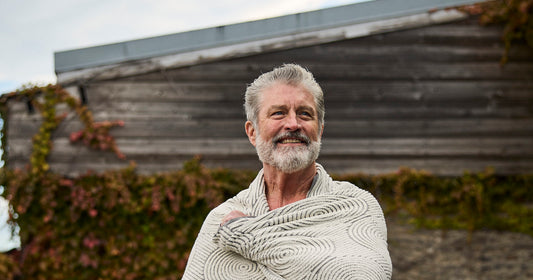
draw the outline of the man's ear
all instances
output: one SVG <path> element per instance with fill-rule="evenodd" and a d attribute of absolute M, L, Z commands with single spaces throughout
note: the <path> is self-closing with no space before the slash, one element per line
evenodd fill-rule
<path fill-rule="evenodd" d="M 256 131 L 252 122 L 251 121 L 247 121 L 245 124 L 245 130 L 251 144 L 255 147 L 256 143 Z"/>
<path fill-rule="evenodd" d="M 324 124 L 322 124 L 320 133 L 320 137 L 321 139 L 324 131 Z"/>

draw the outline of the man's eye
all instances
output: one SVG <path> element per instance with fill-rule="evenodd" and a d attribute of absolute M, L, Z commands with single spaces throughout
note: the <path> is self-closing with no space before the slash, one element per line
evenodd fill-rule
<path fill-rule="evenodd" d="M 310 117 L 313 116 L 310 114 L 312 113 L 306 112 L 305 111 L 300 114 L 306 116 Z"/>
<path fill-rule="evenodd" d="M 281 111 L 277 111 L 273 113 L 271 114 L 273 115 L 283 115 L 283 112 Z"/>

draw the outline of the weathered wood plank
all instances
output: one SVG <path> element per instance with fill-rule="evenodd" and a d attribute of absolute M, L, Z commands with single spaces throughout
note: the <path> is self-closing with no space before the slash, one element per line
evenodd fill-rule
<path fill-rule="evenodd" d="M 360 172 L 374 174 L 393 172 L 402 167 L 408 167 L 421 170 L 426 170 L 439 175 L 456 175 L 465 171 L 479 172 L 491 167 L 500 174 L 507 174 L 528 173 L 532 171 L 530 167 L 533 163 L 532 159 L 510 160 L 503 160 L 499 158 L 433 158 L 419 159 L 395 157 L 379 158 L 351 157 L 333 157 L 321 156 L 318 161 L 327 169 L 336 174 L 347 173 L 356 173 Z M 70 162 L 62 162 L 54 161 L 51 166 L 52 170 L 65 174 L 74 175 L 84 173 L 88 170 L 99 172 L 127 167 L 129 163 L 115 161 L 111 162 L 101 161 L 87 162 L 77 167 Z M 142 158 L 137 162 L 137 170 L 141 173 L 147 174 L 181 169 L 183 163 L 191 158 L 149 156 Z M 203 162 L 206 166 L 214 168 L 230 168 L 258 170 L 261 166 L 255 155 L 248 157 L 233 156 L 229 157 L 204 157 Z"/>
<path fill-rule="evenodd" d="M 455 104 L 421 104 L 389 103 L 379 104 L 363 102 L 350 103 L 346 102 L 340 104 L 336 103 L 326 102 L 327 111 L 326 116 L 326 121 L 349 119 L 375 120 L 384 119 L 425 119 L 432 120 L 458 118 L 470 119 L 487 118 L 533 118 L 533 112 L 530 107 L 521 107 L 489 102 L 478 102 L 481 104 L 469 104 L 461 103 L 459 107 Z M 140 119 L 148 119 L 201 120 L 206 121 L 223 118 L 245 121 L 244 111 L 238 105 L 223 107 L 212 104 L 206 104 L 202 106 L 192 106 L 187 104 L 177 105 L 165 104 L 165 106 L 157 106 L 153 104 L 127 103 L 112 103 L 116 106 L 108 107 L 99 107 L 94 115 L 96 120 L 114 120 L 118 119 L 126 121 Z"/>
<path fill-rule="evenodd" d="M 129 162 L 107 162 L 103 163 L 99 162 L 89 162 L 82 165 L 74 167 L 69 162 L 56 162 L 51 163 L 51 170 L 62 174 L 66 174 L 70 176 L 74 176 L 87 173 L 89 171 L 101 173 L 110 170 L 116 170 L 125 168 L 129 166 Z M 152 174 L 182 169 L 184 163 L 191 160 L 193 158 L 165 157 L 151 157 L 149 158 L 143 158 L 136 163 L 136 170 L 141 174 Z M 256 157 L 246 157 L 232 156 L 234 157 L 214 158 L 203 158 L 201 163 L 210 168 L 231 168 L 245 170 L 252 170 L 257 171 L 262 167 Z"/>
<path fill-rule="evenodd" d="M 526 137 L 506 137 L 504 138 L 418 138 L 354 139 L 323 139 L 321 156 L 330 157 L 340 156 L 367 157 L 386 157 L 425 158 L 438 157 L 499 158 L 508 160 L 526 158 L 533 158 L 533 139 Z M 226 157 L 235 156 L 250 156 L 255 155 L 255 150 L 246 138 L 206 138 L 201 139 L 120 139 L 116 142 L 120 150 L 130 159 L 141 157 L 148 155 L 190 157 L 197 155 Z M 81 158 L 88 161 L 96 160 L 103 157 L 112 158 L 112 152 L 97 152 L 79 144 L 71 144 L 67 138 L 59 138 L 54 140 L 54 148 L 52 152 L 52 157 L 58 160 Z M 31 140 L 22 140 L 10 145 L 9 154 L 14 157 L 29 158 L 31 150 L 27 148 Z"/>
<path fill-rule="evenodd" d="M 366 103 L 344 104 L 338 107 L 327 102 L 326 106 L 327 110 L 326 117 L 327 130 L 336 130 L 332 125 L 337 121 L 355 120 L 368 122 L 373 121 L 379 121 L 396 120 L 399 128 L 405 125 L 399 121 L 409 122 L 416 120 L 436 121 L 441 120 L 455 120 L 459 122 L 463 120 L 469 121 L 500 118 L 527 119 L 533 120 L 533 112 L 530 108 L 518 107 L 504 107 L 496 105 L 474 106 L 470 108 L 458 108 L 451 106 L 412 106 L 401 104 L 395 107 L 384 105 L 378 106 Z M 241 109 L 228 110 L 216 108 L 207 111 L 202 108 L 183 108 L 167 110 L 157 110 L 157 107 L 153 111 L 145 110 L 145 107 L 137 108 L 139 104 L 135 104 L 128 110 L 124 110 L 100 108 L 93 116 L 96 121 L 112 120 L 123 120 L 126 127 L 117 127 L 112 130 L 139 129 L 137 122 L 161 122 L 165 123 L 186 121 L 209 122 L 222 118 L 235 121 L 231 125 L 241 129 L 244 125 L 245 117 Z M 41 123 L 39 116 L 33 116 L 15 115 L 9 123 L 20 127 L 8 129 L 8 137 L 16 137 L 21 130 L 30 127 L 36 132 Z M 73 132 L 82 128 L 81 124 L 70 125 L 70 122 L 76 121 L 77 116 L 73 115 L 60 126 L 58 134 Z"/>
<path fill-rule="evenodd" d="M 533 118 L 533 112 L 527 108 L 506 107 L 496 106 L 489 104 L 482 106 L 472 106 L 469 108 L 458 108 L 450 105 L 446 106 L 405 106 L 391 107 L 386 105 L 378 106 L 366 103 L 359 103 L 348 106 L 339 107 L 326 102 L 326 108 L 330 108 L 326 114 L 326 120 L 328 123 L 333 120 L 351 119 L 366 120 L 376 120 L 395 119 L 408 121 L 412 119 L 424 119 L 428 120 L 451 119 L 479 119 L 500 117 L 517 118 Z"/>
<path fill-rule="evenodd" d="M 29 110 L 27 104 L 23 102 L 11 100 L 8 103 L 8 108 L 9 110 L 8 115 L 17 115 L 21 114 L 22 115 L 34 116 L 36 117 L 40 116 L 40 111 L 36 108 L 32 108 L 32 111 Z M 56 108 L 56 112 L 58 115 L 70 111 L 70 108 L 65 104 L 59 104 L 54 108 Z"/>
<path fill-rule="evenodd" d="M 327 112 L 326 115 L 326 121 L 349 119 L 371 120 L 388 119 L 401 119 L 408 120 L 413 118 L 434 120 L 438 119 L 465 118 L 477 119 L 478 118 L 494 118 L 498 117 L 507 118 L 533 118 L 533 113 L 529 108 L 508 106 L 504 107 L 500 105 L 486 104 L 482 104 L 479 106 L 471 106 L 464 108 L 456 108 L 451 105 L 445 106 L 432 106 L 424 105 L 418 106 L 406 104 L 399 104 L 395 107 L 391 107 L 386 104 L 377 106 L 370 103 L 357 103 L 353 104 L 345 103 L 342 107 L 336 104 L 326 103 Z M 206 110 L 206 108 L 188 107 L 173 108 L 170 110 L 159 110 L 155 109 L 154 111 L 145 110 L 146 107 L 132 106 L 126 105 L 131 110 L 124 110 L 108 111 L 100 110 L 94 116 L 96 120 L 123 120 L 127 122 L 139 119 L 149 119 L 200 120 L 208 121 L 213 119 L 222 118 L 241 120 L 244 124 L 245 118 L 244 114 L 240 108 L 236 109 L 227 108 L 221 109 Z M 212 106 L 204 106 L 208 108 Z"/>
<path fill-rule="evenodd" d="M 533 75 L 533 65 L 515 62 L 511 62 L 502 68 L 498 61 L 478 62 L 439 63 L 422 61 L 408 61 L 376 63 L 372 62 L 362 62 L 355 60 L 346 60 L 342 63 L 332 65 L 327 61 L 303 61 L 288 58 L 278 61 L 271 61 L 254 67 L 249 64 L 231 63 L 225 62 L 214 64 L 206 64 L 169 71 L 168 74 L 172 79 L 186 81 L 199 81 L 209 79 L 216 81 L 251 81 L 260 74 L 288 61 L 299 63 L 308 67 L 319 81 L 342 80 L 381 80 L 385 79 L 394 80 L 433 80 L 438 79 L 457 80 L 529 80 Z M 148 79 L 149 75 L 142 78 Z"/>
<path fill-rule="evenodd" d="M 379 174 L 394 172 L 403 167 L 408 167 L 420 170 L 427 170 L 435 174 L 447 176 L 454 176 L 466 171 L 477 172 L 483 171 L 487 168 L 493 168 L 499 174 L 518 174 L 530 173 L 533 160 L 527 159 L 506 161 L 499 158 L 493 159 L 443 158 L 414 159 L 410 158 L 383 158 L 327 157 L 321 156 L 318 161 L 329 171 L 335 174 L 341 174 L 346 173 L 351 174 L 356 173 Z M 112 169 L 119 169 L 127 167 L 129 163 L 125 162 L 87 162 L 79 166 L 73 166 L 71 162 L 53 162 L 51 166 L 52 170 L 64 174 L 73 175 L 86 173 L 88 169 L 97 172 L 103 172 Z M 184 162 L 191 158 L 162 158 L 154 157 L 150 160 L 145 158 L 137 163 L 137 170 L 143 174 L 150 174 L 181 169 Z M 250 170 L 259 170 L 261 166 L 255 155 L 251 157 L 241 157 L 235 156 L 228 158 L 214 158 L 204 157 L 202 163 L 209 167 L 216 168 L 232 168 Z M 18 168 L 24 168 L 24 165 L 19 165 Z"/>
<path fill-rule="evenodd" d="M 345 81 L 333 81 L 323 85 L 327 100 L 388 101 L 396 101 L 409 100 L 416 101 L 425 100 L 439 102 L 458 100 L 462 101 L 477 100 L 487 100 L 493 98 L 514 100 L 518 101 L 529 100 L 532 94 L 533 83 L 527 81 L 521 84 L 507 81 L 496 82 L 492 81 L 481 81 L 474 84 L 469 81 Z M 202 96 L 197 96 L 201 93 L 194 91 L 179 93 L 169 92 L 163 95 L 147 93 L 150 87 L 155 92 L 162 88 L 170 87 L 165 83 L 138 83 L 136 87 L 129 88 L 125 87 L 121 89 L 121 82 L 117 82 L 117 85 L 101 85 L 95 88 L 91 100 L 102 103 L 109 102 L 159 102 L 182 103 L 216 103 L 220 102 L 229 103 L 243 103 L 244 91 L 238 92 L 220 87 L 216 90 L 208 87 L 202 89 Z M 23 104 L 17 104 L 21 109 L 25 109 Z"/>
<path fill-rule="evenodd" d="M 148 117 L 154 116 L 157 117 L 165 117 L 169 119 L 179 118 L 196 119 L 218 119 L 222 118 L 231 119 L 240 119 L 245 118 L 241 103 L 216 102 L 218 103 L 181 103 L 159 102 L 110 102 L 108 103 L 100 103 L 90 107 L 95 112 L 112 112 L 116 115 L 125 114 L 129 115 L 134 114 L 142 115 Z"/>
<path fill-rule="evenodd" d="M 219 82 L 221 83 L 210 83 L 209 81 L 199 82 L 186 82 L 174 81 L 152 82 L 138 82 L 115 81 L 111 82 L 101 82 L 87 86 L 87 94 L 89 103 L 97 103 L 118 100 L 145 101 L 157 100 L 168 102 L 224 102 L 237 100 L 242 101 L 246 87 L 245 82 L 231 83 Z"/>
<path fill-rule="evenodd" d="M 325 93 L 325 97 L 326 101 L 389 101 L 419 101 L 421 100 L 439 103 L 444 103 L 452 101 L 469 101 L 490 100 L 495 99 L 521 102 L 531 100 L 533 89 L 533 81 L 528 81 L 518 82 L 512 81 L 477 81 L 445 80 L 415 81 L 384 80 L 378 81 L 368 80 L 356 81 L 329 81 L 322 86 Z"/>
<path fill-rule="evenodd" d="M 415 119 L 407 121 L 403 120 L 354 120 L 336 121 L 328 122 L 325 129 L 324 136 L 339 138 L 354 137 L 354 138 L 377 137 L 460 137 L 493 137 L 497 138 L 501 135 L 516 136 L 532 136 L 533 128 L 533 124 L 531 119 L 509 121 L 498 119 L 460 119 L 438 120 L 419 120 Z"/>
<path fill-rule="evenodd" d="M 402 80 L 433 80 L 435 79 L 448 80 L 527 80 L 533 76 L 533 64 L 527 64 L 523 65 L 516 63 L 507 65 L 503 68 L 496 62 L 482 62 L 460 63 L 447 64 L 445 63 L 426 63 L 420 62 L 409 61 L 400 63 L 390 63 L 376 64 L 372 63 L 362 64 L 357 63 L 353 64 L 335 65 L 309 65 L 310 70 L 313 71 L 318 79 L 323 81 L 334 80 L 381 79 Z"/>
<path fill-rule="evenodd" d="M 328 137 L 340 138 L 353 137 L 357 138 L 376 137 L 430 137 L 434 136 L 447 137 L 497 137 L 501 135 L 518 136 L 533 136 L 533 119 L 515 119 L 511 121 L 500 119 L 450 119 L 442 120 L 414 119 L 400 120 L 391 118 L 389 119 L 373 119 L 367 120 L 355 119 L 335 120 L 327 121 L 324 135 Z M 126 137 L 145 138 L 158 137 L 167 138 L 213 137 L 245 137 L 243 120 L 222 119 L 205 121 L 199 120 L 175 120 L 167 118 L 163 119 L 149 119 L 125 120 L 125 126 L 112 129 L 111 134 L 118 138 Z M 31 138 L 38 128 L 38 124 L 11 120 L 11 135 L 17 135 L 21 138 Z M 65 136 L 82 128 L 79 122 L 74 121 L 63 123 L 56 135 L 58 137 Z"/>
<path fill-rule="evenodd" d="M 434 173 L 442 175 L 453 175 L 466 170 L 475 171 L 482 171 L 488 167 L 493 167 L 499 173 L 521 173 L 530 172 L 529 168 L 533 162 L 531 154 L 527 157 L 523 156 L 507 156 L 482 154 L 481 156 L 457 155 L 444 154 L 439 156 L 412 154 L 406 151 L 393 155 L 387 154 L 387 150 L 382 150 L 383 154 L 373 153 L 363 149 L 358 153 L 351 151 L 336 154 L 326 152 L 326 146 L 318 161 L 329 169 L 337 173 L 343 173 L 364 172 L 374 174 L 394 171 L 403 166 L 418 169 L 430 170 Z M 51 154 L 52 169 L 67 174 L 76 174 L 85 173 L 88 169 L 100 172 L 110 169 L 125 168 L 131 160 L 136 160 L 140 173 L 152 173 L 180 169 L 183 162 L 191 159 L 195 155 L 188 154 L 165 153 L 161 154 L 147 153 L 139 153 L 129 156 L 127 160 L 119 160 L 113 154 L 105 152 L 89 153 L 83 152 L 77 155 L 56 153 Z M 236 154 L 231 156 L 204 153 L 202 157 L 207 166 L 258 170 L 260 166 L 255 153 Z M 23 167 L 25 162 L 16 161 L 9 164 L 18 164 L 18 167 Z M 80 156 L 85 160 L 79 161 Z"/>
<path fill-rule="evenodd" d="M 466 20 L 443 24 L 438 24 L 429 26 L 379 34 L 362 38 L 361 41 L 370 40 L 381 44 L 385 40 L 392 44 L 400 42 L 443 44 L 449 44 L 460 45 L 464 44 L 477 45 L 484 45 L 498 43 L 501 41 L 502 27 L 497 25 L 485 26 L 480 26 L 476 19 L 466 19 Z"/>
<path fill-rule="evenodd" d="M 396 63 L 408 60 L 418 60 L 427 62 L 440 63 L 483 61 L 488 62 L 499 61 L 504 53 L 504 46 L 496 44 L 482 45 L 441 45 L 429 44 L 425 43 L 413 44 L 413 42 L 407 41 L 397 44 L 377 42 L 373 43 L 365 43 L 358 40 L 350 44 L 346 43 L 342 44 L 335 43 L 322 45 L 309 48 L 303 48 L 280 52 L 276 52 L 256 57 L 251 57 L 238 61 L 253 63 L 286 60 L 289 56 L 291 60 L 303 63 L 312 63 L 318 57 L 323 60 L 333 63 L 344 63 L 347 61 L 356 61 L 360 63 L 374 62 L 377 63 Z M 533 61 L 533 57 L 527 48 L 521 47 L 512 48 L 512 54 L 513 60 L 522 62 L 529 61 Z"/>
<path fill-rule="evenodd" d="M 452 80 L 443 81 L 437 80 L 430 81 L 360 80 L 354 81 L 349 80 L 345 81 L 333 81 L 323 84 L 323 88 L 326 95 L 326 100 L 374 100 L 378 101 L 395 100 L 418 100 L 422 99 L 435 101 L 458 100 L 471 100 L 497 98 L 504 100 L 518 100 L 522 101 L 531 97 L 533 89 L 533 83 L 528 81 L 518 84 L 512 81 L 496 81 L 490 80 L 474 83 L 470 81 Z M 87 91 L 90 104 L 120 101 L 143 102 L 151 101 L 158 102 L 243 102 L 246 80 L 234 85 L 218 85 L 195 83 L 176 83 L 172 85 L 167 82 L 132 82 L 117 81 L 111 82 L 99 83 L 91 86 Z M 25 104 L 15 102 L 14 107 L 25 110 Z"/>
<path fill-rule="evenodd" d="M 376 158 L 350 158 L 334 157 L 332 158 L 319 158 L 319 162 L 327 169 L 337 174 L 341 174 L 345 173 L 349 174 L 358 173 L 379 174 L 395 172 L 402 167 L 407 167 L 419 170 L 425 170 L 431 173 L 444 176 L 457 176 L 467 171 L 474 172 L 483 172 L 488 168 L 492 168 L 499 174 L 530 174 L 533 160 L 512 160 L 508 161 L 497 158 L 493 159 L 465 158 L 432 158 L 415 160 L 411 159 L 397 158 L 388 158 L 384 159 Z"/>
<path fill-rule="evenodd" d="M 168 137 L 172 138 L 189 137 L 223 137 L 230 135 L 245 136 L 244 129 L 244 122 L 240 120 L 225 120 L 225 119 L 205 121 L 189 120 L 175 120 L 166 118 L 162 119 L 142 119 L 134 120 L 125 120 L 125 126 L 112 129 L 111 134 L 119 138 L 124 137 Z M 11 132 L 15 135 L 19 135 L 20 138 L 31 138 L 38 128 L 38 124 L 11 120 Z M 82 128 L 81 124 L 75 120 L 71 122 L 63 122 L 55 135 L 57 137 L 63 137 Z"/>

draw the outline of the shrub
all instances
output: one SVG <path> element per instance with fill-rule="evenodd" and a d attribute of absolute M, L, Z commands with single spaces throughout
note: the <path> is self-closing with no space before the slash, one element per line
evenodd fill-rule
<path fill-rule="evenodd" d="M 232 171 L 208 170 L 201 166 L 197 158 L 186 164 L 184 170 L 148 176 L 137 175 L 134 166 L 120 171 L 112 171 L 101 174 L 86 174 L 77 178 L 67 178 L 49 172 L 34 181 L 30 172 L 6 171 L 2 183 L 5 187 L 5 194 L 20 217 L 16 221 L 21 229 L 22 253 L 17 265 L 25 278 L 32 279 L 178 279 L 183 271 L 192 245 L 208 211 L 224 201 L 225 197 L 246 186 L 241 180 L 249 181 L 249 176 L 235 175 Z"/>
<path fill-rule="evenodd" d="M 25 279 L 177 279 L 181 277 L 193 243 L 205 217 L 210 210 L 248 185 L 257 173 L 222 169 L 205 169 L 197 158 L 187 162 L 182 170 L 151 175 L 138 175 L 134 166 L 121 170 L 95 174 L 89 173 L 76 178 L 68 178 L 49 172 L 45 173 L 36 181 L 31 172 L 4 170 L 0 183 L 6 186 L 4 194 L 20 217 L 16 221 L 21 228 L 20 232 L 22 247 L 16 258 L 0 257 L 0 271 L 5 275 L 13 275 L 22 272 Z M 381 203 L 388 217 L 406 217 L 407 221 L 421 227 L 444 229 L 464 229 L 472 231 L 482 229 L 509 230 L 533 235 L 533 175 L 499 176 L 490 171 L 479 173 L 466 173 L 462 176 L 445 178 L 432 175 L 426 172 L 403 168 L 394 174 L 370 175 L 366 174 L 334 176 L 337 180 L 347 180 L 373 193 Z"/>

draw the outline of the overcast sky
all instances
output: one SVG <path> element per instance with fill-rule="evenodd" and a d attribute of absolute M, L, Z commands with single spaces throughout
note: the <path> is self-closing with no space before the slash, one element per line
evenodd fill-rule
<path fill-rule="evenodd" d="M 1 197 L 0 198 L 0 253 L 20 246 L 20 239 L 17 235 L 11 240 L 11 228 L 6 222 L 9 216 L 7 211 L 8 207 L 8 202 Z M 2 189 L 0 186 L 0 192 Z"/>
<path fill-rule="evenodd" d="M 144 38 L 273 17 L 360 2 L 368 0 L 206 0 L 202 1 L 168 0 L 30 0 L 0 0 L 0 94 L 15 90 L 28 83 L 39 84 L 55 83 L 53 52 Z M 5 201 L 0 196 L 0 252 L 18 244 L 7 241 L 8 228 L 4 225 L 7 218 Z"/>
<path fill-rule="evenodd" d="M 215 0 L 194 1 L 174 0 L 72 0 L 0 0 L 0 93 L 4 93 L 17 89 L 23 84 L 32 83 L 43 84 L 56 82 L 53 58 L 54 52 L 162 35 L 279 16 L 360 2 L 361 0 Z"/>

